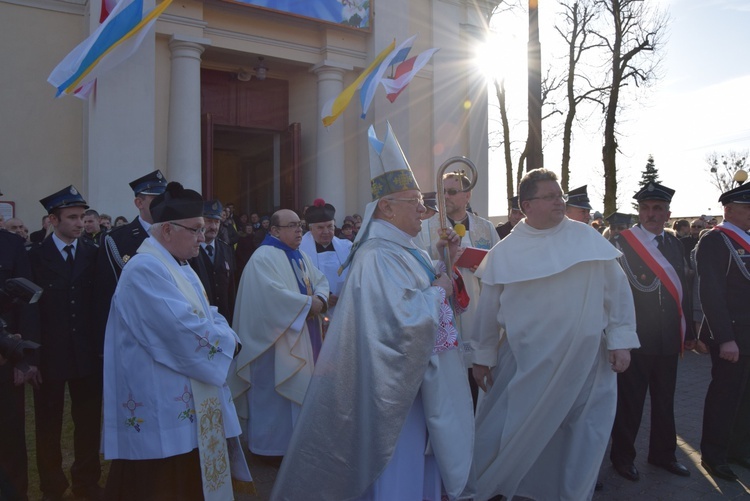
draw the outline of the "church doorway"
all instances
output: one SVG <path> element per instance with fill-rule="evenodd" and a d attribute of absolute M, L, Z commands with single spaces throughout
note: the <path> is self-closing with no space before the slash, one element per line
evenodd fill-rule
<path fill-rule="evenodd" d="M 235 213 L 249 213 L 270 214 L 281 207 L 299 211 L 299 192 L 300 124 L 288 124 L 288 82 L 282 80 L 240 81 L 231 73 L 203 69 L 202 74 L 201 96 L 202 118 L 202 160 L 203 192 L 205 197 L 235 204 Z"/>

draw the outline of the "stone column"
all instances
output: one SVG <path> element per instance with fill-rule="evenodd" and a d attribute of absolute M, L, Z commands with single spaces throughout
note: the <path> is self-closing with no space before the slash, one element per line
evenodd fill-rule
<path fill-rule="evenodd" d="M 191 37 L 175 34 L 170 39 L 169 46 L 171 53 L 171 67 L 168 136 L 167 157 L 167 178 L 171 181 L 178 181 L 186 187 L 202 192 L 201 161 L 200 81 L 200 67 L 201 55 L 206 45 L 210 45 L 210 39 Z"/>
<path fill-rule="evenodd" d="M 342 114 L 331 126 L 326 128 L 321 120 L 317 120 L 317 149 L 315 186 L 314 193 L 306 194 L 308 198 L 323 198 L 336 208 L 338 224 L 340 224 L 347 213 L 345 192 L 347 184 L 346 179 L 344 133 L 344 118 Z M 345 71 L 353 68 L 330 61 L 323 61 L 313 67 L 312 71 L 317 75 L 318 81 L 317 99 L 318 105 L 318 116 L 319 118 L 326 103 L 340 94 L 344 90 L 343 78 Z"/>

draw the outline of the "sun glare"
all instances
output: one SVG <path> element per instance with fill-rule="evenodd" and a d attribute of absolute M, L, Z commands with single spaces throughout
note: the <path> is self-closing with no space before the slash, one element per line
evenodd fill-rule
<path fill-rule="evenodd" d="M 475 57 L 475 64 L 488 81 L 505 78 L 511 75 L 525 74 L 527 66 L 526 40 L 521 40 L 515 35 L 491 32 L 488 36 L 487 40 L 476 48 Z"/>

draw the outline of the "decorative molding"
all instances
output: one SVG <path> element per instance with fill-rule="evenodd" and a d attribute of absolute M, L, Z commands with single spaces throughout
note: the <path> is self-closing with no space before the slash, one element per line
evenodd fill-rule
<path fill-rule="evenodd" d="M 193 28 L 205 29 L 208 24 L 207 22 L 200 19 L 191 18 L 168 13 L 169 12 L 165 12 L 159 16 L 159 22 L 161 22 L 186 26 Z"/>
<path fill-rule="evenodd" d="M 284 49 L 320 56 L 324 54 L 333 54 L 348 58 L 352 58 L 360 60 L 364 62 L 367 58 L 366 52 L 340 47 L 317 47 L 291 42 L 278 38 L 272 38 L 254 35 L 249 33 L 243 33 L 215 28 L 207 27 L 203 30 L 205 35 L 239 40 L 255 44 Z"/>
<path fill-rule="evenodd" d="M 85 15 L 87 10 L 87 0 L 0 0 L 0 3 L 5 3 L 25 7 L 45 10 L 69 14 Z"/>

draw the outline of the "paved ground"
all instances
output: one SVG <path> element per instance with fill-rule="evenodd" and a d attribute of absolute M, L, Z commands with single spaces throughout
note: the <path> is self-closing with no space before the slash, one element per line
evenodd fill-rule
<path fill-rule="evenodd" d="M 733 499 L 746 498 L 750 493 L 750 471 L 735 465 L 731 467 L 740 478 L 739 482 L 729 482 L 711 477 L 700 466 L 700 441 L 704 400 L 710 377 L 710 356 L 688 352 L 680 362 L 675 400 L 675 407 L 678 450 L 677 459 L 690 469 L 692 474 L 690 478 L 679 477 L 647 464 L 650 407 L 647 399 L 643 420 L 636 444 L 638 455 L 635 462 L 641 477 L 640 482 L 631 482 L 619 476 L 614 470 L 608 460 L 608 451 L 601 469 L 600 478 L 604 484 L 604 490 L 595 494 L 594 500 L 677 500 L 684 501 L 718 499 Z"/>
<path fill-rule="evenodd" d="M 698 500 L 748 498 L 750 492 L 750 471 L 737 466 L 732 467 L 740 477 L 739 483 L 713 479 L 700 466 L 699 446 L 701 431 L 703 402 L 710 377 L 710 358 L 706 355 L 698 355 L 689 351 L 680 362 L 675 402 L 678 439 L 677 459 L 689 468 L 692 474 L 690 478 L 679 477 L 647 464 L 650 406 L 647 400 L 643 421 L 636 445 L 638 453 L 635 464 L 639 470 L 641 478 L 639 482 L 631 482 L 619 476 L 610 465 L 607 452 L 601 469 L 600 478 L 604 484 L 604 490 L 595 494 L 594 501 L 669 500 L 691 501 Z M 256 457 L 249 457 L 250 465 L 259 495 L 256 499 L 267 500 L 277 473 L 277 466 L 263 461 Z"/>

